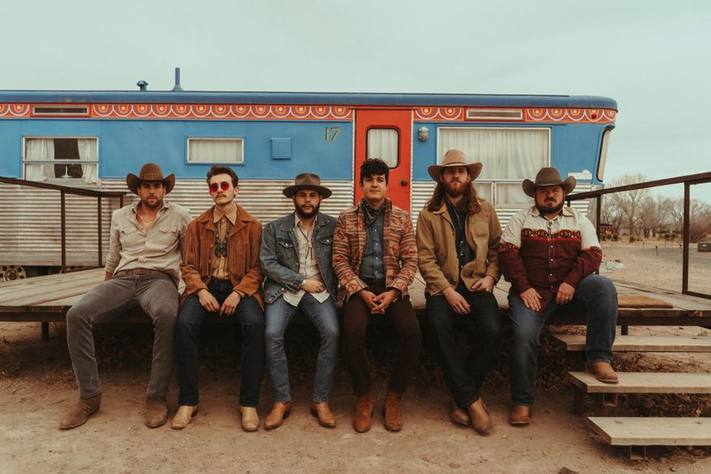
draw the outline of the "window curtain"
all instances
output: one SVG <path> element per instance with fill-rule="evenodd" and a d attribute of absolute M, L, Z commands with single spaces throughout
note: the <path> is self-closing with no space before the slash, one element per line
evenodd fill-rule
<path fill-rule="evenodd" d="M 189 139 L 189 161 L 192 163 L 242 163 L 242 151 L 241 140 L 211 140 Z"/>
<path fill-rule="evenodd" d="M 25 161 L 45 161 L 52 162 L 54 159 L 54 141 L 50 138 L 29 138 L 25 140 Z M 39 164 L 27 163 L 25 166 L 25 179 L 33 181 L 45 181 L 50 178 L 54 178 L 54 169 L 53 164 Z"/>
<path fill-rule="evenodd" d="M 367 158 L 379 158 L 385 162 L 391 169 L 398 165 L 398 132 L 393 129 L 370 129 L 367 133 Z"/>
<path fill-rule="evenodd" d="M 449 129 L 443 128 L 439 130 L 439 158 L 449 149 L 456 148 L 464 151 L 470 161 L 480 161 L 484 165 L 478 180 L 485 180 L 497 181 L 496 204 L 520 204 L 530 201 L 521 189 L 521 181 L 526 178 L 533 179 L 540 168 L 549 165 L 549 131 L 544 129 L 504 128 L 484 128 L 472 127 L 463 129 Z M 512 180 L 516 183 L 505 184 L 498 181 Z"/>
<path fill-rule="evenodd" d="M 77 142 L 80 162 L 94 162 L 92 163 L 81 163 L 82 171 L 82 175 L 83 179 L 86 184 L 96 184 L 98 178 L 97 167 L 98 169 L 97 160 L 97 141 L 94 139 L 78 139 Z"/>

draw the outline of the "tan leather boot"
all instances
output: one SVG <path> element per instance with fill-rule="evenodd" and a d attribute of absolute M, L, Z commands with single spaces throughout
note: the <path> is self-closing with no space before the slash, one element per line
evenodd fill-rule
<path fill-rule="evenodd" d="M 255 407 L 250 407 L 240 406 L 241 422 L 241 426 L 244 432 L 253 432 L 258 430 L 260 421 L 258 413 Z"/>
<path fill-rule="evenodd" d="M 374 408 L 374 401 L 370 394 L 368 394 L 357 398 L 353 422 L 353 427 L 356 432 L 363 433 L 369 431 L 372 425 L 372 416 Z"/>
<path fill-rule="evenodd" d="M 511 425 L 518 426 L 524 426 L 530 424 L 530 407 L 527 405 L 513 405 L 510 415 L 509 421 Z"/>
<path fill-rule="evenodd" d="M 479 398 L 468 407 L 468 411 L 471 421 L 472 426 L 480 435 L 484 436 L 489 435 L 494 425 L 485 404 L 481 398 Z"/>
<path fill-rule="evenodd" d="M 605 383 L 616 384 L 618 383 L 618 378 L 616 373 L 609 362 L 603 361 L 594 361 L 588 363 L 588 371 L 594 375 L 596 379 L 600 381 Z"/>
<path fill-rule="evenodd" d="M 458 407 L 453 401 L 452 405 L 452 409 L 450 413 L 451 420 L 456 424 L 467 427 L 470 426 L 471 422 L 468 412 Z"/>
<path fill-rule="evenodd" d="M 101 403 L 101 392 L 93 397 L 84 399 L 80 398 L 77 402 L 66 410 L 60 422 L 59 429 L 66 430 L 77 427 L 85 423 L 88 419 L 88 418 L 99 410 Z"/>
<path fill-rule="evenodd" d="M 290 401 L 285 402 L 275 402 L 270 412 L 265 419 L 264 426 L 266 430 L 274 429 L 280 427 L 283 423 L 284 419 L 288 418 L 292 407 Z"/>
<path fill-rule="evenodd" d="M 400 405 L 402 394 L 391 392 L 387 392 L 384 404 L 384 426 L 388 431 L 395 432 L 399 432 L 402 428 L 402 419 Z"/>
<path fill-rule="evenodd" d="M 184 405 L 179 407 L 173 419 L 171 424 L 171 428 L 177 430 L 184 429 L 191 421 L 193 416 L 197 415 L 199 407 L 197 406 L 190 406 Z"/>
<path fill-rule="evenodd" d="M 312 403 L 310 409 L 311 415 L 317 418 L 320 425 L 324 427 L 331 428 L 336 428 L 336 417 L 332 412 L 327 402 L 321 402 L 319 403 Z"/>
<path fill-rule="evenodd" d="M 166 424 L 168 417 L 168 413 L 166 401 L 159 399 L 147 399 L 144 408 L 144 424 L 150 428 L 156 428 Z"/>

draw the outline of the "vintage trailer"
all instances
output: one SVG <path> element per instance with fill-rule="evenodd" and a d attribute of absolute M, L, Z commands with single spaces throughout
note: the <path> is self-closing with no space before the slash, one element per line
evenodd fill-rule
<path fill-rule="evenodd" d="M 358 169 L 365 157 L 382 157 L 391 167 L 389 193 L 398 206 L 412 211 L 414 220 L 434 187 L 426 171 L 447 149 L 457 147 L 485 165 L 476 185 L 481 196 L 493 202 L 504 226 L 512 214 L 530 202 L 520 189 L 522 178 L 532 178 L 540 167 L 551 165 L 578 179 L 580 192 L 602 184 L 607 144 L 617 111 L 616 101 L 605 97 L 569 96 L 431 94 L 391 94 L 154 91 L 0 91 L 0 176 L 100 190 L 125 190 L 126 173 L 137 173 L 142 163 L 154 160 L 167 172 L 176 173 L 177 185 L 169 197 L 197 214 L 211 204 L 205 182 L 206 171 L 213 162 L 232 165 L 240 177 L 239 202 L 265 223 L 291 210 L 291 203 L 280 193 L 299 171 L 317 172 L 334 193 L 321 208 L 335 215 L 359 198 Z M 54 190 L 0 183 L 0 279 L 31 269 L 61 266 L 59 193 Z M 66 266 L 97 265 L 97 199 L 89 197 L 66 195 Z M 111 211 L 119 206 L 118 199 L 102 199 L 103 246 L 105 250 Z"/>

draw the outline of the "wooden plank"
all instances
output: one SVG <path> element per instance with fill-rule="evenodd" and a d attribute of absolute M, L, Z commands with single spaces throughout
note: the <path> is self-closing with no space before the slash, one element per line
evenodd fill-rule
<path fill-rule="evenodd" d="M 628 336 L 617 336 L 613 345 L 612 350 L 616 352 L 711 352 L 711 337 L 703 336 L 684 337 L 680 336 Z M 567 351 L 574 352 L 584 351 L 586 339 L 585 335 L 569 334 L 554 334 L 553 337 L 565 345 Z"/>
<path fill-rule="evenodd" d="M 85 275 L 100 275 L 103 279 L 104 271 L 103 267 L 99 268 L 78 271 L 67 273 L 38 276 L 20 280 L 13 280 L 4 282 L 0 282 L 0 291 L 11 288 L 39 285 L 60 280 L 68 279 L 70 280 L 77 277 Z"/>
<path fill-rule="evenodd" d="M 711 393 L 711 373 L 697 373 L 617 372 L 619 384 L 608 384 L 597 380 L 592 374 L 585 372 L 568 372 L 568 379 L 576 388 L 588 393 L 684 393 L 707 394 Z"/>
<path fill-rule="evenodd" d="M 39 299 L 47 300 L 45 295 L 68 289 L 85 288 L 87 290 L 102 280 L 98 275 L 88 274 L 86 275 L 79 275 L 72 279 L 62 279 L 58 278 L 53 281 L 46 281 L 39 285 L 28 284 L 24 286 L 7 288 L 0 291 L 0 300 L 5 305 L 28 305 Z"/>
<path fill-rule="evenodd" d="M 613 446 L 711 446 L 711 418 L 677 417 L 588 417 L 588 423 L 592 430 L 600 436 L 609 444 Z"/>
<path fill-rule="evenodd" d="M 30 289 L 26 291 L 19 291 L 13 296 L 3 300 L 3 306 L 32 306 L 71 296 L 83 294 L 98 284 L 101 281 L 87 280 L 88 281 L 70 282 L 62 282 L 62 284 L 42 289 L 41 291 Z"/>

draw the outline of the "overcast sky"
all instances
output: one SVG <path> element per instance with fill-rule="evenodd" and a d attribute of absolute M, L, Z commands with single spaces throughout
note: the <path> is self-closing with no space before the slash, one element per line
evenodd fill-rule
<path fill-rule="evenodd" d="M 627 173 L 642 173 L 651 179 L 711 171 L 711 1 L 526 1 L 320 0 L 86 1 L 26 0 L 3 3 L 3 25 L 0 29 L 0 89 L 134 89 L 139 78 L 149 81 L 149 89 L 170 89 L 173 84 L 173 67 L 181 66 L 185 90 L 508 93 L 592 95 L 610 96 L 618 101 L 619 113 L 609 150 L 606 181 Z"/>

